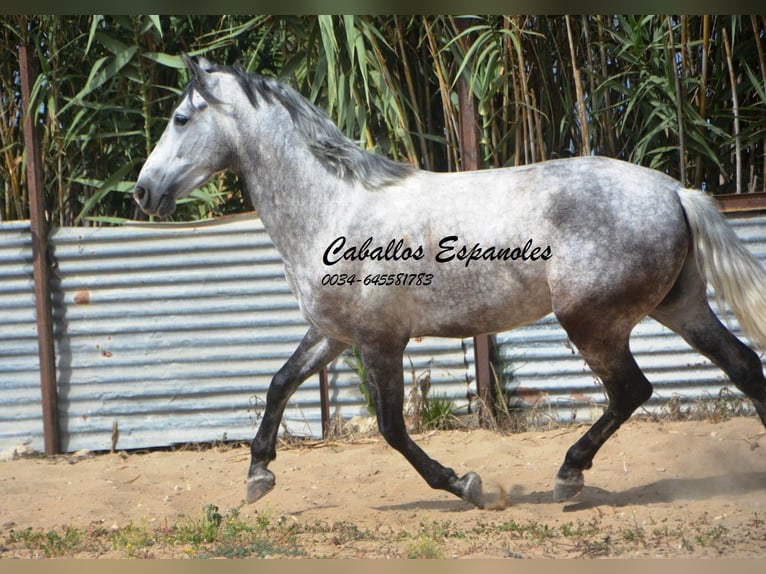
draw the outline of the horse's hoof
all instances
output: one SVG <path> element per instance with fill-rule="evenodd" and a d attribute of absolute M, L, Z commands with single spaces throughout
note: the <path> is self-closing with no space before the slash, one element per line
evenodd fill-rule
<path fill-rule="evenodd" d="M 474 472 L 468 472 L 457 481 L 460 488 L 461 498 L 472 504 L 478 508 L 483 508 L 484 506 L 482 480 L 479 475 Z"/>
<path fill-rule="evenodd" d="M 555 502 L 562 502 L 571 499 L 582 491 L 584 484 L 584 479 L 581 472 L 569 472 L 566 477 L 557 476 L 555 482 L 553 496 Z"/>
<path fill-rule="evenodd" d="M 247 480 L 247 503 L 250 504 L 255 502 L 270 492 L 275 487 L 275 476 L 269 469 L 261 468 L 255 473 L 250 475 Z"/>

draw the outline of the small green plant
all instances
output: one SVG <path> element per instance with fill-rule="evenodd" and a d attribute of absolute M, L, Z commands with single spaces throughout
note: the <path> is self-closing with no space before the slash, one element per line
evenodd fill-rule
<path fill-rule="evenodd" d="M 435 396 L 433 397 L 425 397 L 421 403 L 420 416 L 422 427 L 426 430 L 448 430 L 456 427 L 457 420 L 454 413 L 456 409 L 453 401 L 443 396 Z"/>
<path fill-rule="evenodd" d="M 219 509 L 216 505 L 208 504 L 203 507 L 204 515 L 201 524 L 203 536 L 203 540 L 206 542 L 213 542 L 216 538 L 223 519 L 222 515 L 218 511 Z"/>
<path fill-rule="evenodd" d="M 726 542 L 726 540 L 729 529 L 722 525 L 717 525 L 696 536 L 695 539 L 700 545 L 704 545 Z"/>
<path fill-rule="evenodd" d="M 125 527 L 110 533 L 108 537 L 114 550 L 124 551 L 128 558 L 144 558 L 146 553 L 155 543 L 155 537 L 149 528 L 134 525 L 132 522 Z"/>
<path fill-rule="evenodd" d="M 442 546 L 434 540 L 425 536 L 421 536 L 418 540 L 413 543 L 408 547 L 407 558 L 412 559 L 440 559 L 444 558 L 444 552 Z"/>
<path fill-rule="evenodd" d="M 410 362 L 412 386 L 410 393 L 410 402 L 408 406 L 408 411 L 412 416 L 415 432 L 420 432 L 424 430 L 447 430 L 458 428 L 460 420 L 455 416 L 456 407 L 453 401 L 447 397 L 438 395 L 430 396 L 431 384 L 431 373 L 428 369 L 418 375 L 411 357 L 407 356 Z"/>
<path fill-rule="evenodd" d="M 11 530 L 7 540 L 11 543 L 21 543 L 28 548 L 40 550 L 47 558 L 67 556 L 71 554 L 82 544 L 83 538 L 83 532 L 76 528 L 70 526 L 66 526 L 61 533 L 52 529 L 45 532 L 39 531 L 35 531 L 30 528 L 19 531 Z"/>
<path fill-rule="evenodd" d="M 626 541 L 638 545 L 647 546 L 647 540 L 644 528 L 639 525 L 635 515 L 633 517 L 633 526 L 622 531 L 622 538 Z"/>
<path fill-rule="evenodd" d="M 366 402 L 368 414 L 375 415 L 376 411 L 374 402 L 371 396 L 367 378 L 367 373 L 361 358 L 361 353 L 359 348 L 355 346 L 352 349 L 352 360 L 347 360 L 346 362 L 350 367 L 355 369 L 359 378 L 359 383 L 358 387 Z"/>
<path fill-rule="evenodd" d="M 595 522 L 587 523 L 587 524 L 580 520 L 579 519 L 576 523 L 568 522 L 561 525 L 559 529 L 564 537 L 581 539 L 598 535 L 601 532 L 598 526 Z"/>

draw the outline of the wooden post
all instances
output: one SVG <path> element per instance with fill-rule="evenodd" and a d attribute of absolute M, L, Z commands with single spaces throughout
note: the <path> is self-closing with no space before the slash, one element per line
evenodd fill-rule
<path fill-rule="evenodd" d="M 36 76 L 30 56 L 30 46 L 19 47 L 20 75 L 22 98 L 24 143 L 27 163 L 27 180 L 30 209 L 30 222 L 32 238 L 33 262 L 40 371 L 45 454 L 58 454 L 60 450 L 57 390 L 52 312 L 50 293 L 48 251 L 48 222 L 45 215 L 44 182 L 42 171 L 40 143 L 35 123 L 36 110 L 32 109 L 31 92 Z"/>
<path fill-rule="evenodd" d="M 320 405 L 322 428 L 322 438 L 324 439 L 328 438 L 328 434 L 330 423 L 330 406 L 329 397 L 328 374 L 327 368 L 325 365 L 319 372 L 320 394 Z"/>

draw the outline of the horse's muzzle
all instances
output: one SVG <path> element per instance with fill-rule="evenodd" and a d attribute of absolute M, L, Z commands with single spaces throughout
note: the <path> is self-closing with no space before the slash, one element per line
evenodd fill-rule
<path fill-rule="evenodd" d="M 153 195 L 148 187 L 138 184 L 135 188 L 133 196 L 135 200 L 140 207 L 146 214 L 162 217 L 169 215 L 175 210 L 175 200 L 170 190 L 161 195 L 157 201 L 153 201 Z"/>

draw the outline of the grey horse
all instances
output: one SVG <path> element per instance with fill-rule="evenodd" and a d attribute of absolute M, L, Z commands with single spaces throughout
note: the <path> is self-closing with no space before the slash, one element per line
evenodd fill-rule
<path fill-rule="evenodd" d="M 252 444 L 247 486 L 248 502 L 258 500 L 275 486 L 275 476 L 267 467 L 275 457 L 278 429 L 287 401 L 300 384 L 351 345 L 359 347 L 382 436 L 413 465 L 431 487 L 448 491 L 481 508 L 485 500 L 480 477 L 472 471 L 460 476 L 430 457 L 408 436 L 403 416 L 403 353 L 409 338 L 425 336 L 466 337 L 512 329 L 553 313 L 603 386 L 610 402 L 602 415 L 568 451 L 555 478 L 554 498 L 562 501 L 579 493 L 597 450 L 652 393 L 652 387 L 630 354 L 629 339 L 633 327 L 647 314 L 668 327 L 720 367 L 752 403 L 766 426 L 766 385 L 759 356 L 724 327 L 707 304 L 706 281 L 728 304 L 753 343 L 766 346 L 766 275 L 704 193 L 687 189 L 658 171 L 603 157 L 562 159 L 521 167 L 446 174 L 423 171 L 365 151 L 343 135 L 325 114 L 292 89 L 274 79 L 185 57 L 191 80 L 160 139 L 140 173 L 133 196 L 146 213 L 164 216 L 173 212 L 177 200 L 225 169 L 239 175 L 284 261 L 286 277 L 310 326 L 297 350 L 272 379 L 263 418 Z"/>

